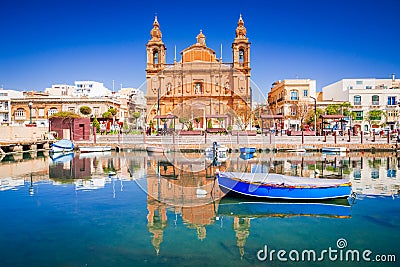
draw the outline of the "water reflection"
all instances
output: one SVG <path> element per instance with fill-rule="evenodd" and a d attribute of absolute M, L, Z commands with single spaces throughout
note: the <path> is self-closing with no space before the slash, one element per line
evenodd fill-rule
<path fill-rule="evenodd" d="M 269 223 L 269 227 L 275 227 L 269 222 L 279 218 L 281 223 L 292 226 L 293 219 L 311 220 L 328 219 L 334 225 L 352 220 L 354 215 L 353 208 L 358 207 L 345 200 L 336 200 L 317 202 L 260 201 L 229 198 L 224 195 L 214 179 L 216 167 L 210 165 L 203 155 L 198 154 L 172 153 L 166 156 L 150 155 L 143 153 L 112 153 L 73 154 L 57 155 L 32 154 L 18 158 L 13 156 L 13 161 L 8 160 L 0 162 L 0 191 L 13 190 L 26 190 L 26 196 L 46 194 L 39 190 L 42 182 L 50 183 L 58 188 L 66 187 L 76 194 L 76 198 L 87 196 L 102 196 L 102 207 L 107 199 L 118 198 L 118 193 L 132 194 L 123 189 L 133 184 L 140 186 L 144 197 L 141 211 L 140 204 L 134 207 L 129 201 L 126 205 L 127 209 L 117 215 L 128 221 L 132 219 L 132 210 L 139 211 L 135 223 L 144 223 L 145 238 L 151 245 L 151 255 L 166 255 L 168 250 L 167 238 L 171 238 L 171 229 L 180 228 L 193 233 L 189 238 L 206 242 L 210 238 L 215 242 L 217 225 L 224 231 L 224 221 L 230 232 L 225 232 L 217 239 L 225 239 L 225 234 L 234 236 L 234 258 L 245 257 L 250 246 L 254 251 L 254 245 L 249 244 L 249 238 L 263 237 L 264 228 L 259 224 Z M 231 154 L 227 161 L 218 166 L 219 170 L 250 172 L 273 172 L 290 175 L 299 175 L 307 177 L 342 178 L 350 179 L 353 184 L 353 190 L 363 197 L 374 198 L 378 196 L 398 197 L 399 185 L 399 159 L 391 154 L 353 154 L 343 155 L 299 154 L 289 153 L 283 154 L 261 153 L 255 158 L 241 158 L 239 154 Z M 177 230 L 172 236 L 181 240 L 188 237 Z M 93 201 L 90 197 L 84 201 Z"/>

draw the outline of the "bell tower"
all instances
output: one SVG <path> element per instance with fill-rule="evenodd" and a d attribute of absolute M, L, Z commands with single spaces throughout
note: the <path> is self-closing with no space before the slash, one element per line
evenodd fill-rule
<path fill-rule="evenodd" d="M 250 69 L 251 71 L 250 64 L 250 43 L 246 35 L 246 29 L 244 26 L 244 22 L 241 13 L 236 30 L 236 37 L 232 43 L 233 61 L 233 67 L 241 72 L 246 75 L 250 75 Z"/>
<path fill-rule="evenodd" d="M 147 42 L 146 46 L 147 54 L 147 65 L 146 70 L 147 74 L 156 73 L 161 70 L 165 67 L 166 59 L 166 48 L 162 40 L 162 34 L 160 30 L 160 26 L 158 22 L 157 16 L 155 16 L 152 29 L 150 32 L 151 39 Z"/>

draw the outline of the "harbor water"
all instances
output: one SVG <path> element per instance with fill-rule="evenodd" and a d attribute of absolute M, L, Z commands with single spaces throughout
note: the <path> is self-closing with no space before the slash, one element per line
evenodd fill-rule
<path fill-rule="evenodd" d="M 393 153 L 363 154 L 359 153 L 323 155 L 319 153 L 260 153 L 254 158 L 241 157 L 239 153 L 229 154 L 228 160 L 215 167 L 204 155 L 193 153 L 148 154 L 144 152 L 134 152 L 48 155 L 44 152 L 7 155 L 0 161 L 0 266 L 364 266 L 400 266 L 400 198 L 400 159 Z M 223 194 L 214 178 L 216 169 L 231 171 L 277 173 L 297 176 L 342 179 L 349 179 L 352 183 L 353 197 L 346 199 L 314 202 L 266 201 L 230 197 Z"/>

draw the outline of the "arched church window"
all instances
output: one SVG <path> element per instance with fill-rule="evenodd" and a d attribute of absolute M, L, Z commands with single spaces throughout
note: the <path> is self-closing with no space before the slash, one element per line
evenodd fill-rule
<path fill-rule="evenodd" d="M 159 64 L 159 54 L 157 50 L 156 49 L 153 53 L 153 64 Z"/>
<path fill-rule="evenodd" d="M 245 50 L 241 49 L 239 51 L 239 63 L 244 63 L 244 51 Z"/>

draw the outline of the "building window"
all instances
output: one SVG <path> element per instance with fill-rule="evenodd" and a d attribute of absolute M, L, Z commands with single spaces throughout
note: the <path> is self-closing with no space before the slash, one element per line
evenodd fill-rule
<path fill-rule="evenodd" d="M 303 92 L 303 96 L 306 97 L 308 96 L 308 90 L 304 90 Z"/>
<path fill-rule="evenodd" d="M 58 109 L 56 108 L 51 108 L 48 112 L 48 116 L 51 116 L 58 112 Z"/>
<path fill-rule="evenodd" d="M 68 111 L 71 112 L 75 113 L 75 108 L 73 107 L 68 107 Z"/>
<path fill-rule="evenodd" d="M 294 90 L 290 92 L 291 98 L 291 100 L 298 100 L 298 91 Z"/>
<path fill-rule="evenodd" d="M 41 107 L 38 111 L 39 118 L 40 117 L 44 117 L 45 115 L 44 109 L 42 108 Z"/>
<path fill-rule="evenodd" d="M 290 112 L 291 116 L 296 116 L 296 108 L 297 107 L 293 106 L 290 108 Z"/>
<path fill-rule="evenodd" d="M 26 114 L 24 109 L 17 109 L 15 112 L 15 117 L 26 117 Z"/>
<path fill-rule="evenodd" d="M 363 120 L 363 111 L 355 111 L 355 120 Z"/>
<path fill-rule="evenodd" d="M 357 95 L 355 96 L 354 97 L 354 105 L 361 105 L 361 96 Z"/>
<path fill-rule="evenodd" d="M 366 89 L 372 89 L 372 86 L 366 86 Z"/>
<path fill-rule="evenodd" d="M 363 83 L 364 82 L 359 80 L 357 81 L 356 82 L 357 85 L 362 85 Z"/>
<path fill-rule="evenodd" d="M 379 96 L 377 95 L 373 95 L 372 98 L 372 105 L 379 105 Z"/>
<path fill-rule="evenodd" d="M 387 106 L 388 105 L 396 105 L 396 97 L 394 96 L 388 96 Z"/>
<path fill-rule="evenodd" d="M 100 108 L 99 107 L 95 107 L 93 108 L 94 114 L 96 117 L 100 115 L 100 111 L 99 113 Z"/>

